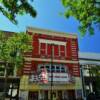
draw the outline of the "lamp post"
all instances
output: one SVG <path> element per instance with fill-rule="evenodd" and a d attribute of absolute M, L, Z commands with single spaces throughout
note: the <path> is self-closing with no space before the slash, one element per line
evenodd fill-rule
<path fill-rule="evenodd" d="M 84 67 L 83 65 L 80 65 L 80 71 L 82 82 L 82 95 L 84 99 L 86 96 L 85 83 L 83 72 L 84 70 L 83 71 Z"/>
<path fill-rule="evenodd" d="M 53 45 L 55 44 L 51 44 L 51 95 L 50 96 L 51 100 L 53 100 L 53 72 L 52 68 L 53 66 Z"/>

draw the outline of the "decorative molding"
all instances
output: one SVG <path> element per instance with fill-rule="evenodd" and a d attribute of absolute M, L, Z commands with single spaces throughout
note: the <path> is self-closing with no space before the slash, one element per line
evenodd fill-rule
<path fill-rule="evenodd" d="M 52 59 L 39 58 L 25 58 L 25 60 L 30 61 L 37 61 L 50 62 L 52 61 Z M 78 64 L 80 62 L 76 61 L 66 60 L 58 60 L 54 59 L 53 58 L 53 62 L 66 63 Z"/>
<path fill-rule="evenodd" d="M 66 46 L 66 42 L 58 41 L 52 40 L 40 39 L 39 38 L 39 43 L 44 43 L 54 45 L 62 45 Z"/>
<path fill-rule="evenodd" d="M 27 32 L 32 32 L 34 34 L 35 33 L 42 34 L 46 34 L 50 35 L 63 37 L 74 38 L 75 38 L 76 40 L 77 36 L 76 34 L 70 34 L 62 32 L 58 32 L 50 30 L 48 30 L 37 28 L 31 27 L 27 27 Z"/>

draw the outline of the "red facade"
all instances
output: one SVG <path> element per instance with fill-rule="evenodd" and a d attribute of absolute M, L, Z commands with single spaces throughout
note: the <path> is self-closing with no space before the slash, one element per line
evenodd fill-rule
<path fill-rule="evenodd" d="M 23 72 L 23 74 L 31 74 L 32 71 L 36 72 L 38 71 L 38 67 L 36 67 L 40 64 L 51 64 L 51 60 L 52 62 L 52 63 L 57 65 L 58 64 L 62 64 L 63 66 L 63 63 L 66 68 L 67 66 L 68 71 L 72 76 L 79 77 L 80 75 L 78 59 L 78 42 L 77 38 L 70 37 L 56 36 L 46 34 L 34 33 L 35 34 L 31 34 L 32 36 L 32 40 L 33 38 L 32 43 L 33 49 L 31 53 L 30 54 L 30 58 L 31 58 L 30 60 L 25 62 Z M 58 72 L 60 73 L 59 70 Z M 57 70 L 56 68 L 55 70 Z M 57 69 L 57 66 L 56 67 Z"/>

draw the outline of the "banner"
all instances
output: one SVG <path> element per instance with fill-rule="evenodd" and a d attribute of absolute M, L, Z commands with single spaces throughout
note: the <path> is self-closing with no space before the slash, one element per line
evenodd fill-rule
<path fill-rule="evenodd" d="M 48 83 L 48 74 L 46 68 L 42 68 L 41 72 L 36 74 L 32 73 L 32 75 L 30 75 L 29 80 L 29 82 L 35 82 L 44 83 Z"/>

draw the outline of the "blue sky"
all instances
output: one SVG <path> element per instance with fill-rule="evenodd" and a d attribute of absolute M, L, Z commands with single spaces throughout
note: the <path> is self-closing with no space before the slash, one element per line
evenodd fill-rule
<path fill-rule="evenodd" d="M 67 19 L 63 16 L 60 15 L 61 12 L 64 12 L 64 9 L 60 1 L 62 0 L 34 0 L 34 2 L 32 4 L 35 8 L 37 11 L 37 16 L 36 18 L 32 18 L 32 17 L 28 15 L 20 16 L 17 17 L 18 21 L 19 22 L 17 26 L 12 24 L 7 18 L 0 13 L 0 30 L 13 31 L 15 32 L 26 31 L 26 27 L 29 26 L 41 28 L 46 29 L 58 31 L 63 32 L 74 34 L 77 34 L 78 36 L 79 50 L 82 52 L 96 52 L 94 53 L 98 52 L 99 54 L 100 50 L 99 42 L 100 40 L 100 30 L 95 27 L 95 35 L 91 36 L 88 33 L 85 37 L 81 37 L 79 32 L 78 29 L 79 22 L 75 20 L 75 19 L 71 17 L 72 18 Z"/>

